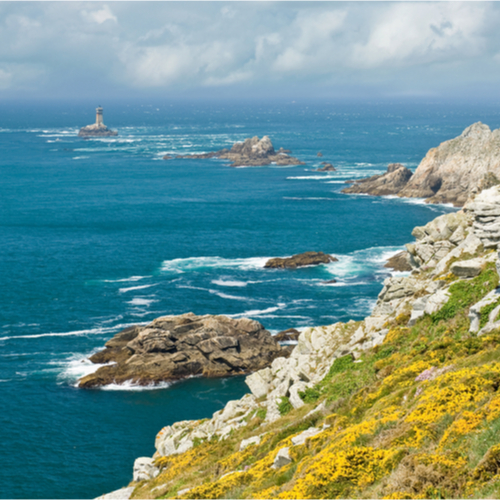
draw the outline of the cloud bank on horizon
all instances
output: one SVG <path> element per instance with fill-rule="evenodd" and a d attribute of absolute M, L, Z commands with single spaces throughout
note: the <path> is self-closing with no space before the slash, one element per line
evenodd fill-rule
<path fill-rule="evenodd" d="M 317 95 L 438 96 L 451 94 L 496 93 L 500 76 L 500 4 L 493 2 L 367 3 L 343 2 L 147 2 L 0 2 L 0 97 L 151 95 Z"/>

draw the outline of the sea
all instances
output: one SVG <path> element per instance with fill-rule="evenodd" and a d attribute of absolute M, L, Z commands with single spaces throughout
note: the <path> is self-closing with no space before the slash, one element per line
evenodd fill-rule
<path fill-rule="evenodd" d="M 430 148 L 460 134 L 466 126 L 481 120 L 493 129 L 500 126 L 500 105 L 491 103 L 400 101 L 156 101 L 136 99 L 132 101 L 0 101 L 0 498 L 92 498 L 129 484 L 135 458 L 153 455 L 155 435 L 162 427 L 179 420 L 205 418 L 248 391 L 243 377 L 210 380 L 199 378 L 153 387 L 115 385 L 96 390 L 78 389 L 77 379 L 97 368 L 86 359 L 115 334 L 130 325 L 145 324 L 164 314 L 221 314 L 236 318 L 248 317 L 259 321 L 272 333 L 365 318 L 371 311 L 385 279 L 395 273 L 384 267 L 386 260 L 413 240 L 411 229 L 455 208 L 425 204 L 423 200 L 341 194 L 346 181 L 382 173 L 390 163 L 399 162 L 414 170 Z M 268 135 L 276 148 L 288 149 L 306 165 L 231 168 L 226 160 L 164 160 L 162 156 L 216 151 L 249 137 Z M 268 270 L 263 267 L 267 259 L 313 250 L 335 255 L 339 262 L 293 270 Z M 118 137 L 82 139 L 77 136 L 80 127 L 94 122 L 96 105 L 104 106 L 104 123 L 119 132 Z M 315 172 L 323 161 L 334 163 L 336 172 Z"/>

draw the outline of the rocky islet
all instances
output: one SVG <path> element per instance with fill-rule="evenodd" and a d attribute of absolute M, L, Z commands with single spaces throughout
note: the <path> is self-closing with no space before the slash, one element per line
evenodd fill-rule
<path fill-rule="evenodd" d="M 264 166 L 274 164 L 279 166 L 298 165 L 304 165 L 303 162 L 294 157 L 290 156 L 290 151 L 282 148 L 276 151 L 269 137 L 265 135 L 260 139 L 256 136 L 236 143 L 229 149 L 224 149 L 213 152 L 197 154 L 178 155 L 174 158 L 181 159 L 206 159 L 215 158 L 232 161 L 230 167 L 255 166 Z M 172 155 L 165 155 L 163 159 L 167 160 L 172 159 Z"/>

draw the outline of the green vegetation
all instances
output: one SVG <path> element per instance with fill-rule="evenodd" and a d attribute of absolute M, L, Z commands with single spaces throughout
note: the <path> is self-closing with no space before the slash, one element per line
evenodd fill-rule
<path fill-rule="evenodd" d="M 350 355 L 337 358 L 322 381 L 300 394 L 305 406 L 294 410 L 288 398 L 282 398 L 278 407 L 283 417 L 273 423 L 264 422 L 266 409 L 258 409 L 246 426 L 236 429 L 226 439 L 198 442 L 196 447 L 185 453 L 156 459 L 162 471 L 156 479 L 137 485 L 133 498 L 176 497 L 180 489 L 191 488 L 182 498 L 282 498 L 498 498 L 500 494 L 500 329 L 478 337 L 469 333 L 468 309 L 498 284 L 498 277 L 489 264 L 477 278 L 453 282 L 450 288 L 450 303 L 437 314 L 423 317 L 411 328 L 398 316 L 385 327 L 390 329 L 383 344 L 368 350 L 357 361 Z M 293 462 L 278 470 L 271 468 L 277 452 L 287 446 Z M 314 426 L 323 430 L 301 445 L 293 446 L 291 438 Z M 260 443 L 240 450 L 241 439 L 261 435 Z M 322 401 L 327 410 L 310 413 Z"/>
<path fill-rule="evenodd" d="M 480 313 L 480 329 L 482 329 L 488 322 L 489 316 L 490 314 L 496 307 L 500 305 L 500 298 L 495 301 L 481 308 Z"/>

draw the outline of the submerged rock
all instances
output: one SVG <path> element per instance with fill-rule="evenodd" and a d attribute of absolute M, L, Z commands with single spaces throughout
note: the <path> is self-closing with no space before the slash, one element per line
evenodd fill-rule
<path fill-rule="evenodd" d="M 289 355 L 289 350 L 282 347 L 259 322 L 248 319 L 234 319 L 223 316 L 196 316 L 192 312 L 179 316 L 167 316 L 158 318 L 148 325 L 129 328 L 119 333 L 107 343 L 105 349 L 90 358 L 93 363 L 112 363 L 100 368 L 95 372 L 80 379 L 79 386 L 85 388 L 96 387 L 114 383 L 120 384 L 127 381 L 140 385 L 148 385 L 162 382 L 178 380 L 195 375 L 210 377 L 223 377 L 248 373 L 266 367 L 277 357 Z"/>
<path fill-rule="evenodd" d="M 178 155 L 174 158 L 189 159 L 201 159 L 218 158 L 232 161 L 231 167 L 248 166 L 264 166 L 274 163 L 279 166 L 294 165 L 305 165 L 299 160 L 289 155 L 290 151 L 281 148 L 276 152 L 269 137 L 265 136 L 260 139 L 257 136 L 247 139 L 243 142 L 235 143 L 230 150 L 224 149 L 214 152 L 198 154 Z M 163 159 L 170 159 L 170 155 L 166 155 Z"/>
<path fill-rule="evenodd" d="M 294 269 L 300 267 L 323 264 L 338 261 L 338 259 L 330 255 L 320 252 L 309 251 L 304 253 L 294 255 L 294 256 L 286 258 L 274 258 L 267 261 L 264 268 Z"/>
<path fill-rule="evenodd" d="M 394 195 L 399 193 L 406 185 L 413 174 L 409 169 L 398 163 L 388 165 L 386 174 L 378 175 L 354 181 L 351 186 L 342 190 L 343 193 L 370 194 L 368 195 L 381 196 Z"/>

